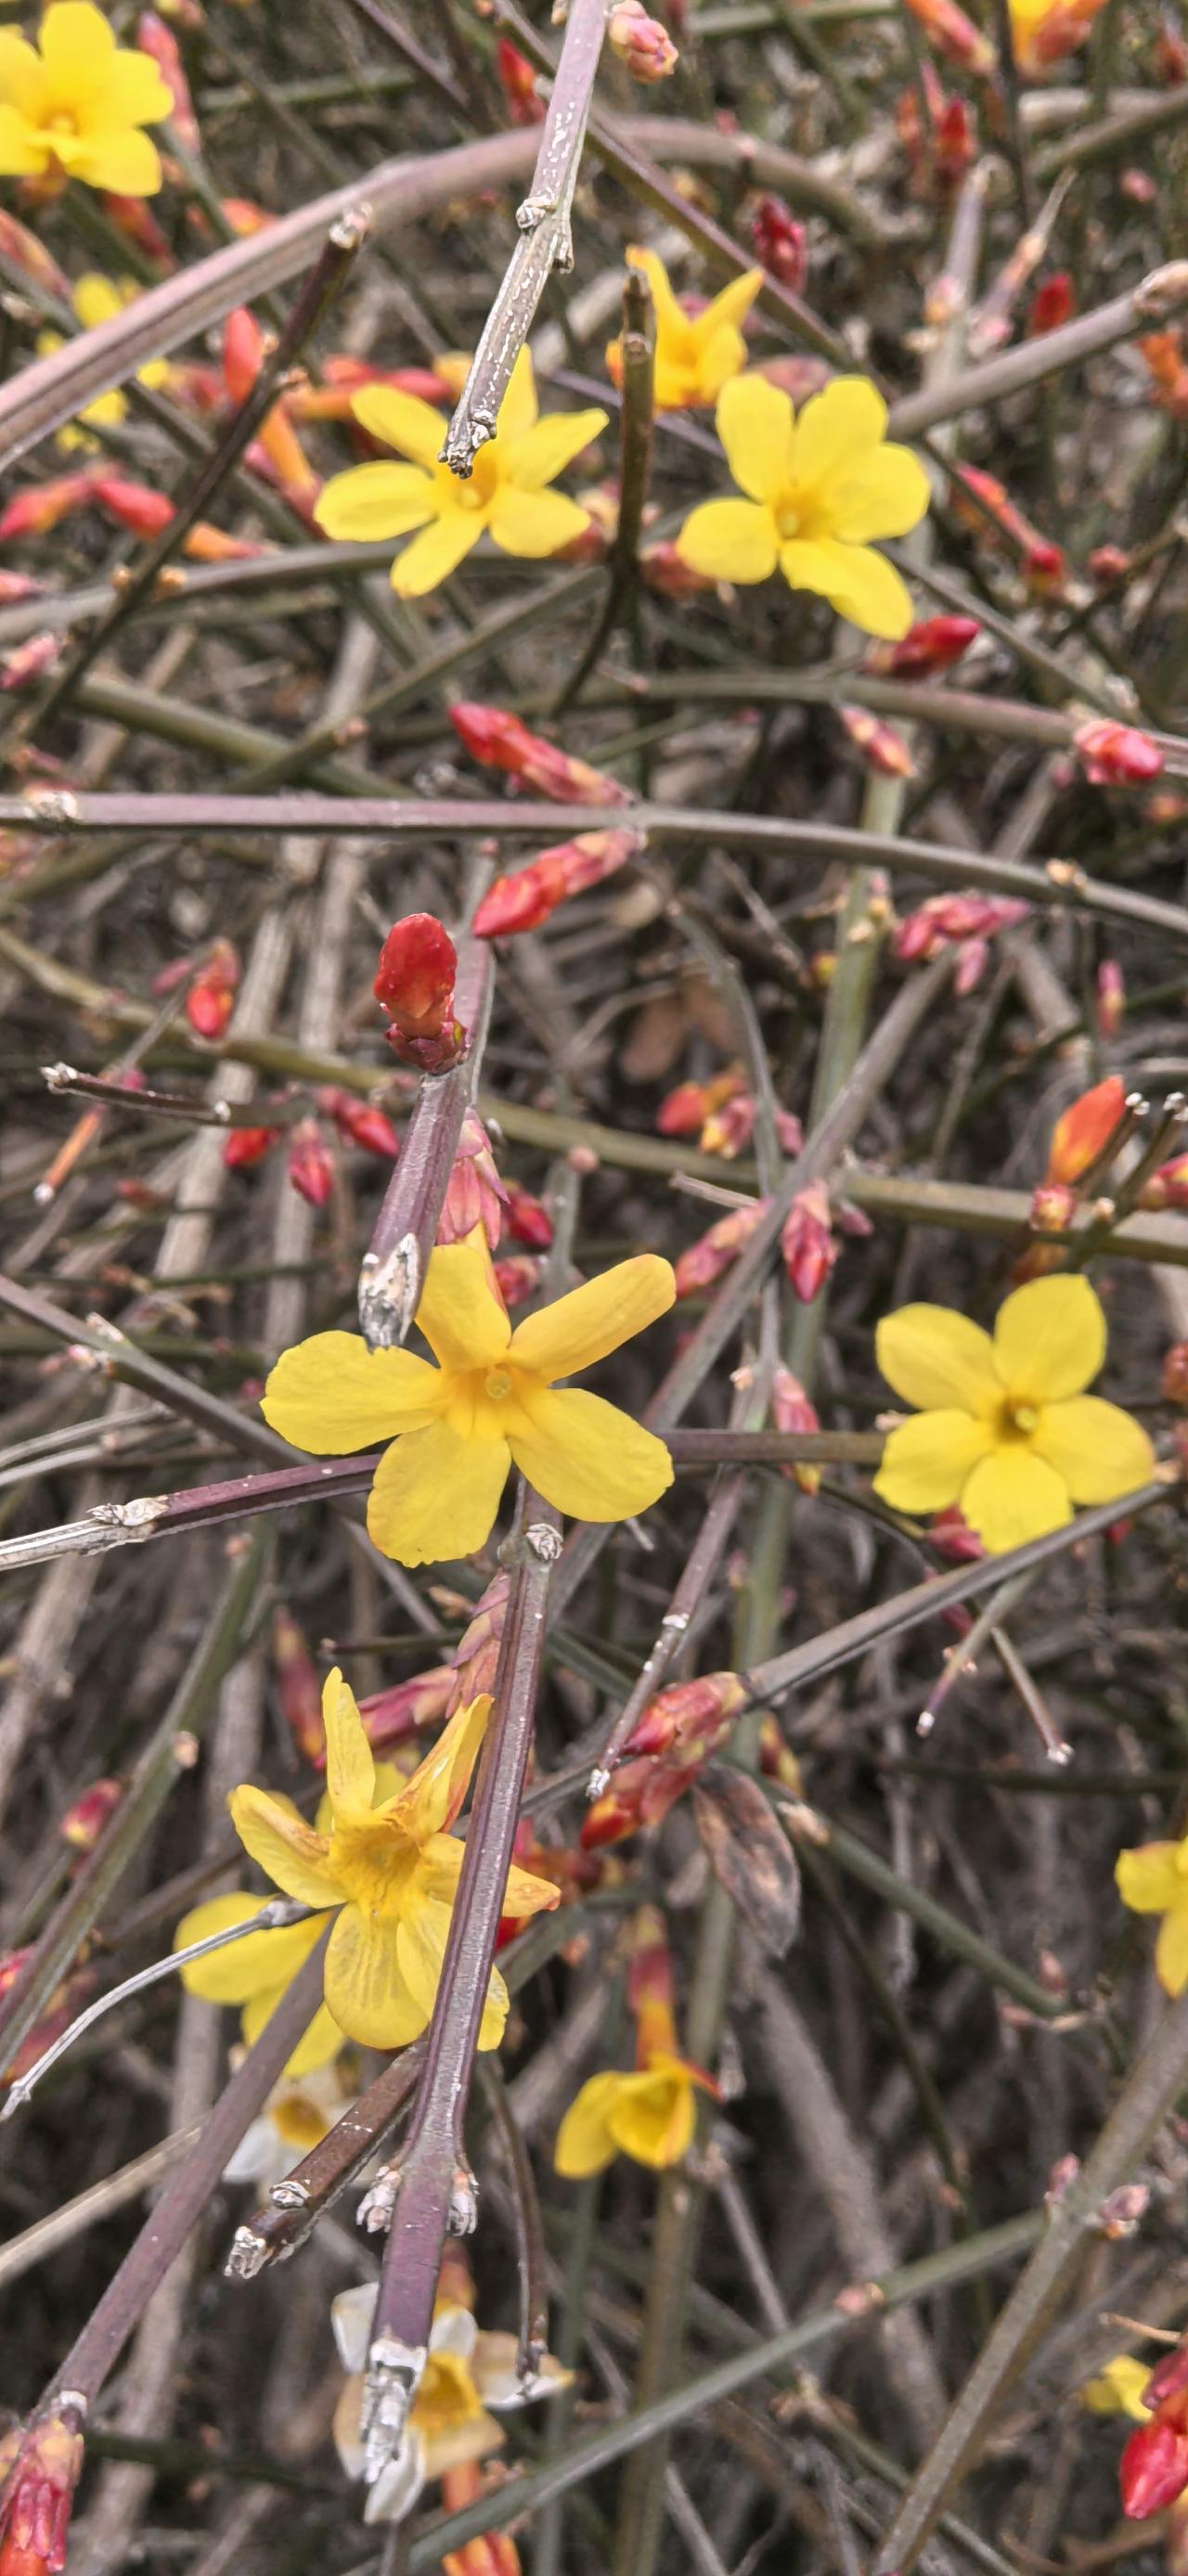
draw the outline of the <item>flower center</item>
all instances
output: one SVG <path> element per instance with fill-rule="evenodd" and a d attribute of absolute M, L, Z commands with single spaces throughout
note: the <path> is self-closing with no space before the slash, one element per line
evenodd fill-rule
<path fill-rule="evenodd" d="M 74 115 L 68 111 L 56 112 L 49 120 L 46 129 L 49 133 L 60 133 L 66 135 L 74 135 L 78 131 Z"/>
<path fill-rule="evenodd" d="M 512 1392 L 513 1381 L 509 1371 L 497 1369 L 486 1374 L 484 1381 L 485 1392 L 492 1401 L 499 1403 L 505 1400 Z"/>
<path fill-rule="evenodd" d="M 798 509 L 789 507 L 778 509 L 776 515 L 778 528 L 781 539 L 786 540 L 794 538 L 800 530 L 800 513 Z"/>
<path fill-rule="evenodd" d="M 1038 1408 L 1031 1404 L 1005 1396 L 1002 1402 L 997 1429 L 998 1440 L 1010 1443 L 1028 1441 L 1037 1429 L 1039 1417 Z"/>

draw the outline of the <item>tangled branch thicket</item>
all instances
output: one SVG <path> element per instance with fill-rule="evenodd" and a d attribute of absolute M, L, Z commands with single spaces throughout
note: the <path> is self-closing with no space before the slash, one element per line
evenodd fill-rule
<path fill-rule="evenodd" d="M 1 2576 L 123 2569 L 530 2576 L 1077 2570 L 1188 2547 L 1186 1584 L 1181 1500 L 1188 1417 L 1188 575 L 1185 564 L 1187 32 L 1133 0 L 668 0 L 571 0 L 564 25 L 503 0 L 52 5 L 1 32 L 0 977 L 5 1026 L 0 1527 Z"/>

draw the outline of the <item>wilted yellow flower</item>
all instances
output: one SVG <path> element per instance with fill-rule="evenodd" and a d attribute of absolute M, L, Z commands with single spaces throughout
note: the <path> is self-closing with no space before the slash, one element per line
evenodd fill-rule
<path fill-rule="evenodd" d="M 1159 1841 L 1121 1851 L 1115 1866 L 1115 1880 L 1125 1906 L 1137 1912 L 1163 1915 L 1156 1942 L 1155 1965 L 1159 1981 L 1170 1996 L 1177 1996 L 1188 1984 L 1188 1835 L 1178 1842 Z"/>
<path fill-rule="evenodd" d="M 1109 2414 L 1122 2413 L 1138 2424 L 1149 2421 L 1152 2411 L 1143 2401 L 1142 2393 L 1150 2379 L 1152 2366 L 1131 2355 L 1119 2354 L 1111 2359 L 1100 2372 L 1083 2384 L 1078 2393 L 1082 2404 L 1093 2411 Z"/>
<path fill-rule="evenodd" d="M 696 2121 L 695 2089 L 715 2091 L 711 2078 L 673 2053 L 657 2050 L 650 2052 L 645 2068 L 632 2072 L 604 2071 L 586 2081 L 561 2121 L 554 2153 L 555 2170 L 568 2178 L 583 2178 L 603 2170 L 619 2152 L 654 2170 L 680 2163 L 692 2143 Z"/>
<path fill-rule="evenodd" d="M 654 251 L 632 247 L 626 253 L 628 263 L 643 273 L 651 289 L 655 321 L 654 399 L 657 410 L 707 406 L 715 401 L 728 380 L 738 375 L 746 363 L 746 347 L 740 326 L 764 281 L 761 267 L 733 280 L 696 316 L 687 315 L 674 294 L 664 263 Z M 622 385 L 621 346 L 617 337 L 606 349 L 606 364 L 613 383 Z"/>
<path fill-rule="evenodd" d="M 1150 1475 L 1155 1458 L 1147 1434 L 1122 1409 L 1081 1392 L 1099 1372 L 1106 1354 L 1106 1324 L 1100 1301 L 1085 1278 L 1060 1274 L 1032 1281 L 1005 1299 L 991 1336 L 960 1313 L 927 1304 L 909 1305 L 879 1323 L 876 1344 L 879 1367 L 897 1394 L 921 1411 L 889 1434 L 874 1486 L 884 1502 L 915 1515 L 958 1505 L 991 1554 L 1012 1548 L 1069 1522 L 1074 1503 L 1107 1503 L 1129 1492 Z"/>
<path fill-rule="evenodd" d="M 154 60 L 141 50 L 118 48 L 106 19 L 91 0 L 54 0 L 41 21 L 36 49 L 12 29 L 0 31 L 0 175 L 41 175 L 55 170 L 97 188 L 135 197 L 154 195 L 161 187 L 162 169 L 156 146 L 139 128 L 171 115 L 172 97 Z"/>
<path fill-rule="evenodd" d="M 413 462 L 369 462 L 332 478 L 324 485 L 314 513 L 317 523 L 332 539 L 372 541 L 423 531 L 392 565 L 391 586 L 402 597 L 421 596 L 439 586 L 487 532 L 498 547 L 515 557 L 549 557 L 585 532 L 589 515 L 574 502 L 545 488 L 606 425 L 607 414 L 599 408 L 539 419 L 532 363 L 526 347 L 519 354 L 498 416 L 496 436 L 477 452 L 469 480 L 458 479 L 438 458 L 444 435 L 443 417 L 432 405 L 390 386 L 366 386 L 352 399 L 352 413 L 366 431 Z"/>
<path fill-rule="evenodd" d="M 668 1310 L 675 1298 L 669 1263 L 646 1254 L 620 1264 L 512 1328 L 494 1287 L 485 1236 L 479 1226 L 462 1242 L 433 1249 L 416 1321 L 439 1366 L 399 1349 L 368 1349 L 361 1337 L 337 1331 L 317 1335 L 283 1354 L 268 1378 L 261 1407 L 269 1424 L 298 1447 L 333 1455 L 380 1440 L 392 1440 L 376 1471 L 366 1512 L 369 1534 L 384 1554 L 410 1565 L 463 1556 L 482 1546 L 490 1533 L 512 1461 L 549 1503 L 575 1518 L 604 1521 L 633 1516 L 656 1501 L 673 1479 L 668 1447 L 615 1406 L 585 1391 L 555 1388 L 554 1380 L 587 1369 Z"/>
<path fill-rule="evenodd" d="M 71 305 L 83 331 L 95 329 L 134 301 L 140 291 L 132 279 L 113 281 L 99 272 L 88 272 L 79 277 L 71 293 Z M 118 427 L 127 415 L 127 398 L 118 385 L 102 393 L 84 408 L 76 422 L 69 422 L 57 431 L 56 444 L 63 452 L 94 447 L 97 442 L 87 435 L 87 427 Z M 168 382 L 171 368 L 167 359 L 150 360 L 137 370 L 137 381 L 154 390 Z M 63 345 L 63 334 L 49 328 L 38 335 L 35 348 L 39 356 L 51 355 Z"/>
<path fill-rule="evenodd" d="M 233 1824 L 250 1855 L 283 1892 L 320 1910 L 312 1940 L 324 1927 L 326 1910 L 338 1908 L 325 1961 L 325 2004 L 341 2033 L 381 2050 L 401 2047 L 424 2031 L 433 2011 L 464 1845 L 445 1830 L 461 1809 L 492 1702 L 484 1695 L 454 1714 L 421 1764 L 395 1795 L 375 1803 L 377 1769 L 353 1695 L 336 1669 L 327 1676 L 323 1699 L 330 1820 L 328 1833 L 309 1826 L 290 1804 L 248 1784 L 235 1789 L 229 1802 Z M 518 1920 L 557 1905 L 557 1887 L 512 1866 L 501 1911 Z M 508 2011 L 508 1991 L 498 1971 L 491 1969 L 478 2044 L 483 2050 L 498 2046 Z M 262 1941 L 290 1937 L 280 1933 L 259 1935 Z"/>
<path fill-rule="evenodd" d="M 569 2384 L 573 2376 L 546 2352 L 533 2379 L 522 2381 L 517 2370 L 518 2338 L 505 2332 L 480 2330 L 470 2309 L 449 2296 L 436 2301 L 426 2361 L 398 2450 L 369 2489 L 363 2519 L 369 2524 L 403 2519 L 428 2481 L 487 2456 L 506 2438 L 492 2411 L 514 2411 Z M 350 2478 L 362 2477 L 365 2459 L 360 2423 L 366 2364 L 376 2297 L 374 2285 L 357 2285 L 337 2295 L 330 2309 L 339 2356 L 350 2373 L 335 2410 L 333 2430 L 340 2461 Z"/>
<path fill-rule="evenodd" d="M 886 406 L 874 386 L 860 377 L 836 378 L 803 406 L 798 419 L 788 396 L 761 376 L 748 374 L 725 384 L 718 399 L 716 423 L 735 480 L 746 498 L 709 501 L 693 511 L 676 540 L 678 556 L 699 575 L 744 584 L 762 582 L 779 569 L 792 588 L 813 591 L 863 630 L 894 641 L 905 635 L 912 621 L 911 597 L 899 573 L 868 541 L 905 534 L 919 522 L 929 505 L 929 484 L 923 468 L 908 449 L 885 441 Z"/>

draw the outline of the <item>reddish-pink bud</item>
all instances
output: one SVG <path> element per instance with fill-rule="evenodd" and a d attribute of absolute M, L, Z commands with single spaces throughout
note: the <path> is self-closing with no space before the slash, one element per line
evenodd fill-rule
<path fill-rule="evenodd" d="M 5 2472 L 0 2517 L 0 2568 L 6 2576 L 60 2576 L 66 2564 L 66 2547 L 74 2495 L 82 2468 L 84 2448 L 79 2407 L 61 2399 L 57 2410 L 22 2430 L 18 2426 L 6 2439 L 0 2468 Z"/>
<path fill-rule="evenodd" d="M 10 267 L 65 304 L 69 304 L 71 292 L 70 282 L 56 262 L 34 234 L 9 212 L 0 210 L 0 255 Z"/>
<path fill-rule="evenodd" d="M 1095 991 L 1095 1016 L 1098 1033 L 1105 1041 L 1115 1037 L 1124 1015 L 1126 1006 L 1126 992 L 1123 970 L 1115 959 L 1105 958 L 1098 966 Z"/>
<path fill-rule="evenodd" d="M 254 388 L 263 359 L 265 347 L 264 335 L 248 307 L 238 307 L 228 313 L 224 325 L 222 355 L 223 375 L 227 393 L 233 402 L 241 405 Z"/>
<path fill-rule="evenodd" d="M 762 1200 L 729 1212 L 681 1255 L 675 1265 L 676 1294 L 679 1299 L 712 1286 L 737 1257 L 766 1210 L 768 1201 Z"/>
<path fill-rule="evenodd" d="M 1118 2470 L 1123 2513 L 1127 2518 L 1141 2520 L 1162 2510 L 1177 2499 L 1188 2485 L 1188 2435 L 1161 2421 L 1137 2427 L 1125 2445 Z"/>
<path fill-rule="evenodd" d="M 1076 311 L 1076 298 L 1069 272 L 1060 271 L 1053 274 L 1039 285 L 1032 299 L 1025 327 L 1025 337 L 1042 336 L 1072 319 Z"/>
<path fill-rule="evenodd" d="M 765 194 L 758 199 L 751 215 L 750 228 L 751 241 L 756 257 L 768 274 L 794 293 L 801 293 L 806 283 L 808 266 L 807 227 L 795 219 L 785 201 L 776 194 Z"/>
<path fill-rule="evenodd" d="M 218 939 L 189 986 L 184 1003 L 185 1015 L 195 1033 L 209 1041 L 215 1041 L 223 1034 L 231 1019 L 235 993 L 240 980 L 241 968 L 238 953 L 229 939 Z"/>
<path fill-rule="evenodd" d="M 607 879 L 644 846 L 646 836 L 628 827 L 587 833 L 544 852 L 514 875 L 497 878 L 478 906 L 472 925 L 479 937 L 506 936 L 540 926 L 563 901 Z"/>
<path fill-rule="evenodd" d="M 334 1158 L 316 1120 L 309 1118 L 299 1122 L 291 1131 L 288 1152 L 287 1168 L 290 1185 L 313 1207 L 318 1208 L 326 1204 L 332 1193 L 335 1175 Z"/>
<path fill-rule="evenodd" d="M 552 1222 L 545 1204 L 532 1193 L 513 1182 L 505 1185 L 505 1228 L 514 1240 L 534 1251 L 548 1250 L 553 1240 Z"/>
<path fill-rule="evenodd" d="M 771 1394 L 771 1416 L 773 1427 L 781 1433 L 814 1432 L 820 1429 L 819 1418 L 802 1384 L 789 1367 L 779 1364 L 774 1371 Z M 795 1462 L 782 1469 L 783 1473 L 808 1494 L 815 1494 L 820 1487 L 821 1469 L 810 1463 Z"/>
<path fill-rule="evenodd" d="M 895 727 L 860 707 L 839 702 L 838 712 L 849 737 L 872 768 L 885 775 L 907 778 L 915 775 L 915 765 L 907 744 Z"/>
<path fill-rule="evenodd" d="M 639 569 L 646 586 L 662 597 L 679 601 L 714 590 L 717 586 L 715 577 L 698 572 L 685 562 L 672 539 L 655 540 L 642 549 L 639 558 Z"/>
<path fill-rule="evenodd" d="M 813 1181 L 795 1197 L 781 1233 L 781 1254 L 793 1293 L 800 1302 L 811 1303 L 821 1292 L 837 1258 L 839 1248 L 833 1236 L 828 1195 L 822 1183 Z"/>
<path fill-rule="evenodd" d="M 325 1733 L 321 1705 L 322 1695 L 317 1673 L 305 1636 L 283 1603 L 274 1610 L 271 1641 L 273 1663 L 281 1712 L 297 1750 L 306 1761 L 321 1769 L 325 1758 Z"/>
<path fill-rule="evenodd" d="M 975 989 L 983 976 L 990 954 L 988 941 L 980 936 L 959 943 L 953 988 L 956 998 L 963 998 Z"/>
<path fill-rule="evenodd" d="M 983 1542 L 966 1522 L 958 1505 L 952 1505 L 937 1513 L 931 1522 L 930 1535 L 937 1552 L 945 1559 L 955 1564 L 976 1561 L 986 1554 Z"/>
<path fill-rule="evenodd" d="M 65 637 L 51 629 L 39 632 L 0 656 L 0 691 L 14 692 L 33 685 L 52 671 L 62 658 Z"/>
<path fill-rule="evenodd" d="M 74 1800 L 61 1819 L 59 1829 L 62 1839 L 80 1853 L 87 1854 L 94 1848 L 124 1793 L 120 1781 L 105 1777 L 94 1782 Z"/>
<path fill-rule="evenodd" d="M 49 533 L 91 497 L 94 479 L 90 470 L 82 470 L 27 487 L 12 497 L 0 515 L 0 543 Z"/>
<path fill-rule="evenodd" d="M 537 89 L 537 77 L 534 67 L 517 47 L 507 38 L 499 38 L 495 55 L 498 78 L 512 123 L 518 126 L 529 126 L 544 120 L 546 104 Z"/>
<path fill-rule="evenodd" d="M 597 805 L 618 805 L 630 801 L 628 791 L 610 776 L 530 731 L 518 717 L 503 710 L 475 702 L 456 702 L 449 710 L 453 724 L 468 752 L 483 765 L 494 767 L 555 800 Z"/>
<path fill-rule="evenodd" d="M 980 77 L 986 77 L 994 70 L 996 61 L 994 47 L 954 0 L 907 0 L 912 14 L 922 27 L 941 58 Z"/>
<path fill-rule="evenodd" d="M 707 1154 L 733 1160 L 749 1144 L 754 1128 L 756 1112 L 756 1102 L 749 1092 L 739 1089 L 709 1112 L 700 1135 L 700 1150 Z"/>
<path fill-rule="evenodd" d="M 399 1155 L 400 1140 L 397 1130 L 382 1110 L 344 1090 L 328 1086 L 317 1093 L 317 1105 L 331 1120 L 346 1141 L 384 1159 L 393 1160 Z"/>
<path fill-rule="evenodd" d="M 1165 764 L 1163 752 L 1150 736 L 1136 727 L 1109 719 L 1095 719 L 1078 728 L 1072 739 L 1087 778 L 1094 784 L 1145 784 L 1162 773 Z"/>
<path fill-rule="evenodd" d="M 1188 2388 L 1188 2341 L 1181 2341 L 1154 2365 L 1142 2394 L 1143 2401 L 1152 2411 L 1163 2406 L 1168 2399 L 1182 2395 Z"/>
<path fill-rule="evenodd" d="M 181 144 L 194 155 L 200 154 L 202 146 L 200 130 L 194 111 L 188 82 L 175 37 L 162 18 L 151 9 L 141 13 L 137 28 L 137 47 L 155 62 L 171 95 L 171 122 Z"/>
<path fill-rule="evenodd" d="M 1093 550 L 1088 557 L 1088 570 L 1094 582 L 1100 587 L 1108 587 L 1126 578 L 1130 570 L 1130 558 L 1125 550 L 1115 544 L 1107 544 Z"/>
<path fill-rule="evenodd" d="M 678 51 L 666 29 L 648 13 L 641 0 L 614 0 L 607 23 L 607 38 L 612 51 L 634 79 L 646 85 L 654 84 L 672 73 L 679 59 Z"/>
<path fill-rule="evenodd" d="M 248 1169 L 266 1158 L 282 1132 L 281 1128 L 262 1126 L 246 1126 L 231 1129 L 223 1146 L 223 1160 L 225 1167 L 233 1169 Z"/>
<path fill-rule="evenodd" d="M 1177 1209 L 1188 1208 L 1188 1151 L 1175 1157 L 1159 1167 L 1144 1186 L 1140 1194 L 1139 1204 L 1146 1210 Z"/>
<path fill-rule="evenodd" d="M 509 1310 L 523 1303 L 539 1290 L 543 1273 L 541 1260 L 533 1255 L 522 1254 L 498 1258 L 493 1265 L 493 1273 L 500 1296 Z"/>
<path fill-rule="evenodd" d="M 105 472 L 92 476 L 92 496 L 116 523 L 143 538 L 154 538 L 170 525 L 175 515 L 174 504 L 164 495 L 118 474 Z"/>
<path fill-rule="evenodd" d="M 746 1686 L 737 1674 L 725 1670 L 664 1688 L 646 1705 L 625 1743 L 624 1750 L 631 1755 L 661 1755 L 675 1751 L 702 1758 L 721 1741 L 732 1719 L 747 1700 Z"/>
<path fill-rule="evenodd" d="M 939 615 L 913 625 L 898 643 L 877 644 L 868 649 L 865 659 L 868 669 L 900 678 L 912 679 L 933 675 L 954 665 L 969 649 L 982 631 L 978 621 L 971 617 L 952 615 Z"/>
<path fill-rule="evenodd" d="M 452 1007 L 457 967 L 457 950 L 441 922 L 434 915 L 419 913 L 401 918 L 389 933 L 382 948 L 373 987 L 374 996 L 406 1035 L 433 1036 L 441 1033 Z"/>

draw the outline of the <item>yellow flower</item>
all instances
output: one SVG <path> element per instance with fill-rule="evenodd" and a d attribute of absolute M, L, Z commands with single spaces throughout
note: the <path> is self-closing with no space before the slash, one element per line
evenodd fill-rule
<path fill-rule="evenodd" d="M 425 2030 L 434 2006 L 464 1845 L 445 1830 L 462 1806 L 491 1704 L 486 1695 L 457 1711 L 420 1765 L 395 1795 L 376 1803 L 376 1764 L 353 1696 L 336 1669 L 327 1676 L 323 1698 L 330 1830 L 308 1826 L 288 1803 L 248 1784 L 235 1789 L 229 1802 L 233 1824 L 248 1853 L 283 1892 L 322 1911 L 315 1932 L 323 1929 L 325 1909 L 339 1908 L 325 1955 L 325 2006 L 341 2033 L 380 2050 L 401 2047 Z M 512 1866 L 503 1902 L 503 1913 L 521 1920 L 558 1904 L 557 1887 Z M 499 2045 L 508 2012 L 507 1989 L 498 1971 L 491 1970 L 478 2045 L 487 2050 Z M 261 1940 L 291 1938 L 269 1932 Z"/>
<path fill-rule="evenodd" d="M 478 2328 L 470 2309 L 441 2296 L 436 2303 L 425 2369 L 417 2388 L 398 2451 L 369 2490 L 363 2519 L 369 2524 L 403 2519 L 428 2481 L 486 2456 L 507 2438 L 489 2408 L 510 2412 L 568 2385 L 573 2376 L 546 2352 L 532 2381 L 522 2382 L 517 2367 L 517 2337 Z M 360 2428 L 365 2369 L 377 2293 L 370 2283 L 343 2291 L 332 2301 L 331 2316 L 339 2356 L 350 2373 L 335 2410 L 333 2430 L 340 2461 L 351 2479 L 363 2475 L 365 2451 Z"/>
<path fill-rule="evenodd" d="M 135 300 L 140 290 L 130 278 L 114 282 L 99 272 L 87 272 L 79 278 L 70 296 L 73 309 L 83 331 L 95 329 Z M 94 448 L 96 443 L 81 424 L 103 427 L 118 427 L 127 414 L 127 400 L 120 387 L 112 387 L 86 406 L 76 422 L 68 423 L 57 432 L 56 445 L 64 452 Z M 137 371 L 137 380 L 153 390 L 167 383 L 171 371 L 168 360 L 150 360 Z M 51 355 L 64 344 L 62 334 L 47 329 L 38 335 L 35 348 L 39 356 Z"/>
<path fill-rule="evenodd" d="M 889 1433 L 875 1484 L 881 1499 L 904 1512 L 924 1514 L 957 1504 L 990 1553 L 1009 1549 L 1069 1522 L 1073 1503 L 1105 1503 L 1128 1493 L 1150 1475 L 1155 1458 L 1147 1434 L 1120 1408 L 1081 1393 L 1102 1367 L 1106 1348 L 1105 1317 L 1095 1292 L 1082 1277 L 1062 1275 L 1038 1279 L 1010 1294 L 998 1313 L 993 1338 L 959 1313 L 926 1304 L 908 1306 L 879 1323 L 876 1344 L 879 1368 L 897 1393 L 921 1412 Z"/>
<path fill-rule="evenodd" d="M 1159 1841 L 1120 1852 L 1115 1867 L 1115 1880 L 1124 1905 L 1137 1912 L 1163 1915 L 1156 1942 L 1155 1965 L 1159 1981 L 1170 1996 L 1177 1996 L 1188 1984 L 1188 1835 L 1179 1842 Z"/>
<path fill-rule="evenodd" d="M 1082 2403 L 1092 2411 L 1109 2414 L 1122 2413 L 1137 2423 L 1149 2422 L 1152 2411 L 1143 2401 L 1142 2393 L 1150 2379 L 1152 2366 L 1131 2355 L 1121 2354 L 1112 2358 L 1099 2374 L 1088 2380 L 1078 2392 Z"/>
<path fill-rule="evenodd" d="M 88 0 L 54 0 L 41 21 L 37 49 L 10 28 L 0 32 L 0 175 L 41 175 L 54 170 L 94 187 L 134 197 L 154 195 L 161 187 L 162 168 L 155 144 L 138 128 L 171 115 L 172 98 L 155 62 L 143 51 L 118 48 L 103 13 Z"/>
<path fill-rule="evenodd" d="M 1013 48 L 1018 70 L 1030 78 L 1042 74 L 1084 42 L 1104 0 L 1009 0 Z"/>
<path fill-rule="evenodd" d="M 324 1914 L 292 1925 L 245 1935 L 243 1939 L 189 1963 L 179 1971 L 185 1989 L 211 2002 L 242 2006 L 241 2029 L 245 2043 L 253 2044 L 325 1929 Z M 249 1920 L 260 1911 L 262 1898 L 243 1892 L 215 1896 L 192 1909 L 177 1926 L 173 1946 L 175 1950 Z M 323 2004 L 285 2065 L 284 2076 L 297 2079 L 328 2063 L 343 2045 L 343 2032 Z"/>
<path fill-rule="evenodd" d="M 655 321 L 654 398 L 658 411 L 713 404 L 727 381 L 740 373 L 746 362 L 746 348 L 740 327 L 764 280 L 759 267 L 732 281 L 692 319 L 675 297 L 665 266 L 655 251 L 631 247 L 627 250 L 627 262 L 645 275 L 651 289 Z M 607 370 L 617 387 L 622 381 L 620 343 L 617 337 L 606 349 Z"/>
<path fill-rule="evenodd" d="M 609 2071 L 594 2075 L 583 2086 L 561 2121 L 553 2161 L 560 2175 L 581 2179 L 604 2169 L 619 2152 L 657 2170 L 681 2162 L 692 2142 L 696 2122 L 695 2087 L 714 2092 L 713 2082 L 698 2069 L 667 2050 L 653 2050 L 642 2070 L 629 2073 Z"/>
<path fill-rule="evenodd" d="M 413 461 L 409 463 L 370 462 L 332 478 L 323 488 L 314 513 L 318 525 L 333 539 L 373 541 L 423 531 L 392 565 L 391 586 L 403 597 L 421 596 L 439 586 L 486 533 L 508 555 L 547 558 L 585 532 L 589 515 L 574 502 L 545 488 L 606 425 L 607 413 L 597 409 L 539 419 L 531 357 L 522 349 L 498 415 L 496 437 L 478 450 L 470 479 L 463 481 L 438 460 L 444 434 L 443 417 L 431 404 L 382 384 L 363 388 L 352 400 L 352 413 L 367 432 Z"/>
<path fill-rule="evenodd" d="M 403 1349 L 368 1349 L 361 1337 L 341 1332 L 321 1333 L 283 1354 L 267 1380 L 261 1407 L 270 1425 L 301 1449 L 332 1455 L 391 1438 L 375 1474 L 367 1509 L 368 1532 L 384 1554 L 408 1565 L 468 1555 L 487 1541 L 512 1461 L 548 1502 L 573 1517 L 604 1522 L 633 1516 L 657 1500 L 673 1479 L 668 1447 L 616 1407 L 585 1391 L 554 1388 L 553 1380 L 588 1368 L 669 1309 L 676 1294 L 671 1266 L 655 1255 L 631 1258 L 520 1323 L 514 1333 L 494 1286 L 481 1226 L 460 1243 L 434 1248 L 416 1321 L 438 1362 L 437 1368 Z"/>
<path fill-rule="evenodd" d="M 886 407 L 873 385 L 859 377 L 837 378 L 805 404 L 797 420 L 789 396 L 758 375 L 728 381 L 719 397 L 715 422 L 735 480 L 747 498 L 706 502 L 692 512 L 675 543 L 681 560 L 702 576 L 746 584 L 764 581 L 779 568 L 791 587 L 818 593 L 851 622 L 880 638 L 899 639 L 913 622 L 910 595 L 898 572 L 867 541 L 907 534 L 928 508 L 929 484 L 922 467 L 906 447 L 885 443 Z"/>

